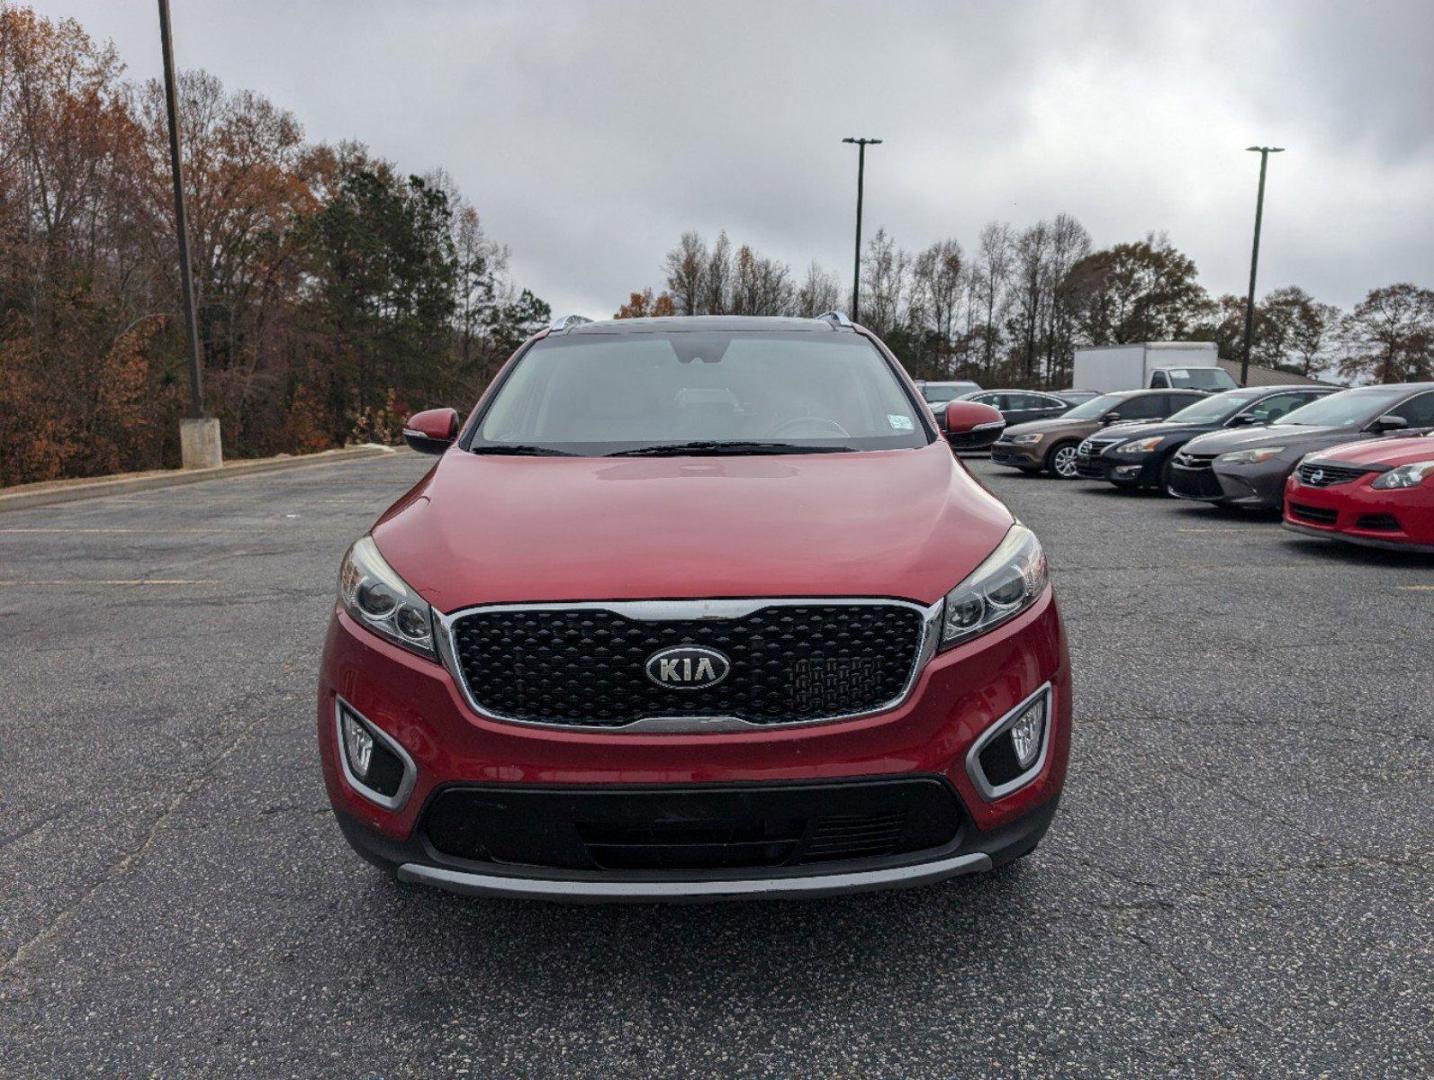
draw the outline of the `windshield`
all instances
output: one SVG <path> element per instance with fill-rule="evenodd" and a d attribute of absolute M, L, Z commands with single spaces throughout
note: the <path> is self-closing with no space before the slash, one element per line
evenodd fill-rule
<path fill-rule="evenodd" d="M 1198 400 L 1173 414 L 1167 420 L 1171 423 L 1220 423 L 1232 416 L 1260 396 L 1258 392 L 1233 391 Z"/>
<path fill-rule="evenodd" d="M 1222 368 L 1168 368 L 1164 370 L 1173 388 L 1218 391 L 1236 389 L 1237 385 L 1233 377 Z"/>
<path fill-rule="evenodd" d="M 1408 391 L 1401 388 L 1368 388 L 1340 392 L 1320 399 L 1290 412 L 1278 422 L 1282 425 L 1293 425 L 1327 427 L 1361 427 L 1379 416 L 1407 395 Z"/>
<path fill-rule="evenodd" d="M 1121 404 L 1127 398 L 1122 394 L 1106 394 L 1091 399 L 1071 409 L 1060 416 L 1060 420 L 1080 420 L 1097 419 Z"/>
<path fill-rule="evenodd" d="M 925 384 L 922 388 L 922 393 L 926 401 L 933 404 L 939 404 L 948 402 L 966 393 L 974 392 L 978 389 L 974 383 Z"/>
<path fill-rule="evenodd" d="M 928 429 L 884 357 L 862 336 L 840 333 L 710 332 L 563 335 L 538 341 L 518 361 L 489 404 L 469 449 L 479 453 L 565 453 L 589 456 L 622 453 L 776 453 L 915 448 L 929 443 Z"/>

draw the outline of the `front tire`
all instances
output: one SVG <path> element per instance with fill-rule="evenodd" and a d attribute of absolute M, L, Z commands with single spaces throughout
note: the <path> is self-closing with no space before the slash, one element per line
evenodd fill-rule
<path fill-rule="evenodd" d="M 1045 463 L 1045 469 L 1051 475 L 1057 478 L 1067 480 L 1075 479 L 1077 475 L 1076 468 L 1076 441 L 1066 441 L 1053 446 L 1046 456 Z"/>

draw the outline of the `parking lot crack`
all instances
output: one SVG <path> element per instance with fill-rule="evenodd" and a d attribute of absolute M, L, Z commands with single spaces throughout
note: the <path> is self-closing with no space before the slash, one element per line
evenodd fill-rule
<path fill-rule="evenodd" d="M 51 919 L 40 932 L 23 942 L 0 963 L 0 978 L 7 975 L 60 933 L 74 918 L 78 912 L 109 883 L 125 875 L 146 856 L 159 834 L 190 798 L 203 788 L 223 764 L 267 717 L 261 714 L 243 724 L 218 754 L 208 760 L 199 771 L 174 794 L 151 821 L 137 844 L 114 859 L 95 880 Z M 235 706 L 234 711 L 241 714 L 250 701 L 272 692 L 271 687 L 249 693 Z"/>

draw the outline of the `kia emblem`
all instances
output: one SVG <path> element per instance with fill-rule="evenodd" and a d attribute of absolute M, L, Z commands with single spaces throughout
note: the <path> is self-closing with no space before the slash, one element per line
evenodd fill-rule
<path fill-rule="evenodd" d="M 677 646 L 660 650 L 649 657 L 645 665 L 646 676 L 656 685 L 675 690 L 694 690 L 710 688 L 722 682 L 730 674 L 731 663 L 727 656 L 715 649 L 699 646 Z"/>

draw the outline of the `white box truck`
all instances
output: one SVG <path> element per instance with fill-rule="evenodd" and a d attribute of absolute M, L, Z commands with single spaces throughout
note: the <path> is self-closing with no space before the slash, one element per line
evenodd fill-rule
<path fill-rule="evenodd" d="M 1146 342 L 1121 345 L 1077 348 L 1074 353 L 1072 388 L 1102 393 L 1155 387 L 1171 387 L 1216 392 L 1236 388 L 1236 382 L 1217 362 L 1217 345 L 1212 342 Z"/>

